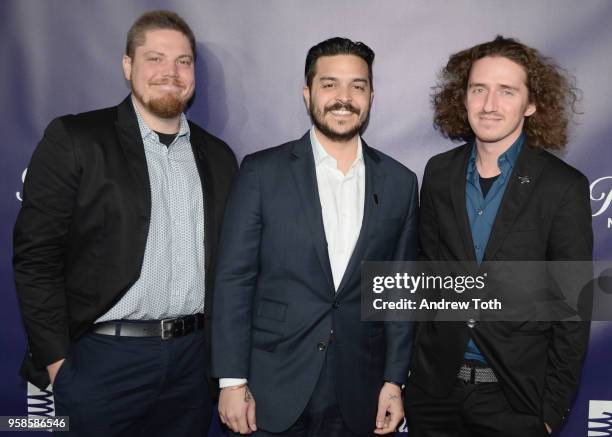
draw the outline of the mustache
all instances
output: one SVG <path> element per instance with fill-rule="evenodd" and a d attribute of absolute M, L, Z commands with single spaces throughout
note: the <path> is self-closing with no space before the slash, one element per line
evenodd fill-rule
<path fill-rule="evenodd" d="M 332 105 L 325 108 L 325 112 L 327 112 L 339 110 L 346 110 L 353 113 L 358 115 L 360 112 L 360 110 L 352 105 L 353 104 L 349 103 L 336 102 L 336 103 Z"/>
<path fill-rule="evenodd" d="M 175 78 L 173 79 L 165 79 L 159 80 L 152 82 L 150 82 L 150 85 L 166 85 L 170 84 L 174 86 L 181 87 L 185 88 L 185 84 L 180 80 Z"/>

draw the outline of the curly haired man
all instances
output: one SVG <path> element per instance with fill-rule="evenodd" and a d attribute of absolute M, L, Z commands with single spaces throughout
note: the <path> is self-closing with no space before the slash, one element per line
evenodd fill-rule
<path fill-rule="evenodd" d="M 499 36 L 493 40 L 456 53 L 450 57 L 433 92 L 434 125 L 445 137 L 466 143 L 432 158 L 426 166 L 421 194 L 420 249 L 422 258 L 438 261 L 505 261 L 510 260 L 555 261 L 591 261 L 593 243 L 588 181 L 584 175 L 547 151 L 563 149 L 567 142 L 567 127 L 577 99 L 577 91 L 571 79 L 550 59 L 516 40 Z M 417 328 L 412 358 L 406 409 L 411 436 L 542 436 L 558 430 L 567 416 L 577 388 L 589 333 L 589 323 L 572 321 L 484 322 L 471 319 L 461 322 L 422 322 Z"/>

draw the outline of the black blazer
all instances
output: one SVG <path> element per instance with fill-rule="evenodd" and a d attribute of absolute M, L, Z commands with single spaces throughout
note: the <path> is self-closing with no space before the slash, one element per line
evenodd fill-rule
<path fill-rule="evenodd" d="M 585 322 L 478 323 L 472 330 L 463 322 L 436 323 L 428 322 L 417 326 L 409 380 L 434 396 L 446 396 L 454 385 L 470 336 L 498 375 L 505 394 L 512 406 L 519 411 L 538 415 L 555 430 L 569 410 L 579 381 L 581 366 L 588 342 L 589 324 Z M 546 151 L 534 149 L 525 145 L 518 158 L 499 209 L 485 252 L 484 260 L 591 260 L 593 245 L 588 179 L 578 171 Z M 421 194 L 420 249 L 422 258 L 433 260 L 476 260 L 465 203 L 466 172 L 471 146 L 467 144 L 432 158 L 426 166 Z M 530 183 L 521 183 L 518 176 L 527 176 Z"/>
<path fill-rule="evenodd" d="M 23 203 L 14 230 L 14 270 L 18 295 L 29 344 L 28 353 L 22 367 L 22 375 L 37 386 L 46 387 L 49 381 L 45 366 L 65 357 L 71 342 L 89 329 L 93 322 L 114 305 L 140 276 L 149 227 L 151 204 L 150 185 L 143 143 L 132 103 L 129 96 L 119 106 L 58 118 L 50 123 L 32 157 L 25 182 Z M 231 181 L 237 169 L 234 154 L 226 144 L 190 122 L 190 139 L 203 187 L 205 211 L 206 277 L 206 309 L 212 303 L 212 275 L 211 262 L 215 256 L 218 231 Z"/>
<path fill-rule="evenodd" d="M 357 432 L 374 429 L 378 394 L 384 380 L 403 382 L 407 377 L 413 326 L 409 323 L 361 322 L 360 293 L 360 264 L 362 260 L 408 260 L 416 257 L 417 195 L 417 179 L 409 169 L 363 143 L 366 178 L 364 216 L 359 238 L 337 293 L 334 288 L 318 192 L 314 160 L 309 134 L 305 134 L 301 139 L 248 156 L 244 160 L 229 198 L 222 229 L 215 287 L 213 327 L 213 374 L 218 377 L 247 377 L 257 405 L 257 422 L 260 428 L 277 433 L 288 428 L 302 413 L 311 395 L 321 371 L 332 328 L 334 332 L 336 391 L 341 410 L 347 424 Z"/>

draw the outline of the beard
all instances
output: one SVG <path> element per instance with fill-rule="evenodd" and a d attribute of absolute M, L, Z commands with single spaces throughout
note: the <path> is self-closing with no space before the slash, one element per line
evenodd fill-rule
<path fill-rule="evenodd" d="M 322 109 L 324 111 L 319 111 L 311 97 L 311 104 L 309 110 L 309 114 L 312 122 L 317 129 L 326 137 L 335 142 L 347 142 L 364 131 L 369 119 L 369 107 L 364 108 L 365 117 L 360 117 L 361 111 L 349 103 L 344 103 L 338 102 Z M 359 117 L 359 120 L 353 127 L 346 131 L 338 131 L 325 121 L 325 116 L 328 112 L 337 110 L 345 110 L 355 114 Z"/>
<path fill-rule="evenodd" d="M 168 119 L 178 117 L 185 109 L 189 100 L 190 99 L 181 99 L 179 96 L 172 93 L 166 93 L 160 97 L 145 99 L 143 95 L 138 90 L 132 86 L 132 93 L 145 108 L 154 115 L 161 118 Z M 184 87 L 182 82 L 174 80 L 174 86 Z M 162 83 L 155 83 L 161 86 Z"/>

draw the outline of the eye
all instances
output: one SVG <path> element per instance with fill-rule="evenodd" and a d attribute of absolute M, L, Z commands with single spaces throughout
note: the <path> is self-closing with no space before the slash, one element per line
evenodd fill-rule
<path fill-rule="evenodd" d="M 365 85 L 360 84 L 356 84 L 352 86 L 354 87 L 354 88 L 360 91 L 365 91 Z"/>
<path fill-rule="evenodd" d="M 515 94 L 513 90 L 509 89 L 505 89 L 502 91 L 503 95 L 508 96 L 513 96 Z"/>
<path fill-rule="evenodd" d="M 192 60 L 188 58 L 182 58 L 177 61 L 177 62 L 179 65 L 188 66 L 192 65 Z"/>
<path fill-rule="evenodd" d="M 320 86 L 325 89 L 326 88 L 332 88 L 336 85 L 332 82 L 327 82 L 329 83 L 324 83 Z"/>
<path fill-rule="evenodd" d="M 147 58 L 147 61 L 157 63 L 161 61 L 161 57 L 155 56 L 151 56 Z"/>
<path fill-rule="evenodd" d="M 481 94 L 487 91 L 486 90 L 484 87 L 473 87 L 472 89 L 472 93 L 475 94 Z"/>

